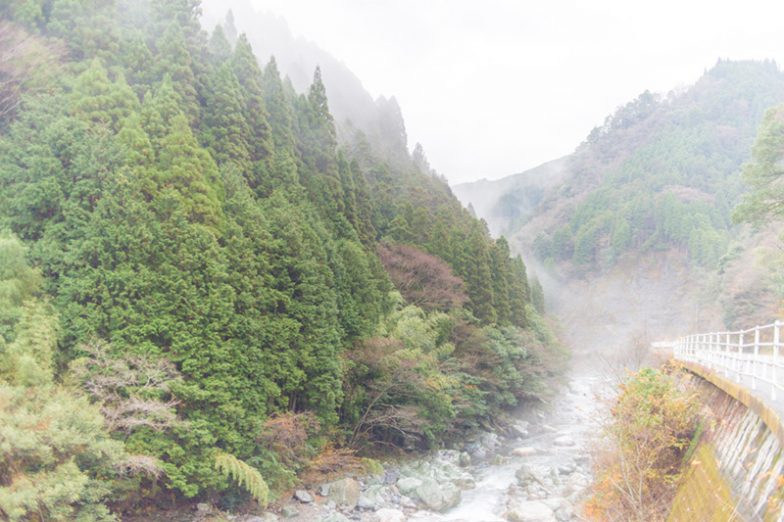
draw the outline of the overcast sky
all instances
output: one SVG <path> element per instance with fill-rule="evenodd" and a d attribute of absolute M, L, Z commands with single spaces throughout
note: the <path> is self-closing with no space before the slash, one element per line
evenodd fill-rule
<path fill-rule="evenodd" d="M 644 90 L 663 92 L 692 83 L 719 58 L 772 58 L 784 64 L 784 1 L 724 1 L 661 0 L 655 3 L 624 0 L 253 0 L 258 8 L 284 16 L 294 34 L 305 37 L 346 63 L 373 95 L 397 96 L 406 121 L 410 146 L 421 141 L 434 168 L 454 183 L 483 178 L 496 178 L 515 173 L 571 152 L 606 115 Z"/>

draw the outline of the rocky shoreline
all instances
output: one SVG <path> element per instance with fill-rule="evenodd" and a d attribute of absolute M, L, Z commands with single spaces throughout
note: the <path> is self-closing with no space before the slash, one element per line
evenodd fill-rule
<path fill-rule="evenodd" d="M 229 522 L 446 522 L 563 522 L 578 520 L 579 507 L 591 482 L 591 462 L 587 453 L 588 441 L 596 430 L 591 427 L 597 402 L 591 393 L 591 381 L 573 381 L 550 408 L 529 410 L 503 437 L 490 432 L 482 433 L 452 449 L 441 450 L 409 462 L 385 464 L 383 473 L 364 477 L 345 477 L 312 489 L 298 489 L 281 508 L 258 515 L 222 515 Z M 211 518 L 209 506 L 201 505 L 204 520 Z"/>

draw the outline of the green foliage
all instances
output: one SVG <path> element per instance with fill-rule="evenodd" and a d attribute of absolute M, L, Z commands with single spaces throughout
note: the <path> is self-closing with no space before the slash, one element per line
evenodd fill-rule
<path fill-rule="evenodd" d="M 472 414 L 471 423 L 522 396 L 513 370 L 530 371 L 513 347 L 517 330 L 533 321 L 525 264 L 510 257 L 507 241 L 491 239 L 486 226 L 460 207 L 445 182 L 429 168 L 421 147 L 410 157 L 401 112 L 395 100 L 383 100 L 378 136 L 338 136 L 319 69 L 308 92 L 300 95 L 281 77 L 273 60 L 262 70 L 245 36 L 227 38 L 220 29 L 209 40 L 199 26 L 199 6 L 196 0 L 167 0 L 130 7 L 126 0 L 18 2 L 1 12 L 43 36 L 60 38 L 68 53 L 62 72 L 44 97 L 25 91 L 23 108 L 0 131 L 0 223 L 22 238 L 24 246 L 4 232 L 0 237 L 0 369 L 9 386 L 26 386 L 64 399 L 53 378 L 86 387 L 95 406 L 85 407 L 83 422 L 103 423 L 135 455 L 143 455 L 160 476 L 133 479 L 156 483 L 141 493 L 158 494 L 164 488 L 186 497 L 232 493 L 242 486 L 266 503 L 266 485 L 254 469 L 262 470 L 272 485 L 286 487 L 303 465 L 259 440 L 269 421 L 291 415 L 315 419 L 304 447 L 313 452 L 337 433 L 391 437 L 395 429 L 378 425 L 375 413 L 387 410 L 418 445 L 432 445 L 459 426 L 458 412 L 468 412 L 471 400 L 485 400 L 468 386 L 480 378 L 456 355 L 464 342 L 455 323 L 477 330 L 498 324 L 507 337 L 487 349 L 502 358 L 503 401 L 487 401 Z M 447 290 L 458 289 L 427 312 L 395 300 L 391 280 L 376 252 L 380 240 L 391 237 L 408 244 L 449 275 Z M 99 467 L 82 467 L 81 460 L 101 453 L 87 443 L 75 469 L 93 481 Z M 85 481 L 74 475 L 70 506 L 98 505 L 75 496 Z M 381 338 L 390 351 L 363 349 Z M 96 441 L 108 437 L 95 427 Z"/>
<path fill-rule="evenodd" d="M 0 476 L 3 485 L 0 489 L 0 512 L 10 521 L 39 520 L 43 517 L 49 520 L 64 520 L 106 521 L 115 519 L 101 503 L 110 493 L 109 482 L 104 475 L 122 454 L 121 444 L 111 440 L 102 428 L 103 420 L 97 409 L 86 401 L 61 388 L 15 386 L 0 382 L 0 413 L 3 417 L 0 438 L 2 445 L 2 458 L 0 462 Z"/>
<path fill-rule="evenodd" d="M 745 180 L 755 189 L 737 213 L 738 219 L 756 219 L 777 207 L 772 193 L 781 149 L 776 144 L 782 129 L 780 111 L 773 110 L 763 119 L 766 109 L 784 100 L 784 77 L 774 62 L 718 62 L 688 91 L 662 99 L 647 92 L 620 109 L 592 133 L 571 159 L 572 180 L 561 188 L 568 194 L 575 196 L 548 228 L 534 238 L 533 249 L 539 259 L 570 262 L 581 272 L 611 267 L 626 253 L 676 248 L 687 252 L 694 265 L 714 268 L 728 247 L 730 237 L 732 202 L 738 200 L 744 190 L 736 173 L 748 157 L 758 123 L 763 122 L 752 162 L 745 169 Z M 552 193 L 546 203 L 553 206 L 562 195 Z"/>
<path fill-rule="evenodd" d="M 40 273 L 28 266 L 25 256 L 27 251 L 23 244 L 16 238 L 7 232 L 0 232 L 0 347 L 4 342 L 9 342 L 13 340 L 14 325 L 18 322 L 24 310 L 23 303 L 29 300 L 40 286 L 41 278 Z"/>
<path fill-rule="evenodd" d="M 542 286 L 537 277 L 533 277 L 530 283 L 531 302 L 536 311 L 542 315 L 545 311 L 545 304 L 543 290 Z"/>
<path fill-rule="evenodd" d="M 6 326 L 13 327 L 13 340 L 4 348 L 0 337 L 0 416 L 4 420 L 0 426 L 0 516 L 11 522 L 30 520 L 59 520 L 112 521 L 114 517 L 102 503 L 110 495 L 115 464 L 123 457 L 122 444 L 112 440 L 104 429 L 104 420 L 98 410 L 83 397 L 64 387 L 53 383 L 53 357 L 56 338 L 57 320 L 51 308 L 31 295 L 37 291 L 35 279 L 17 255 L 23 251 L 18 240 L 6 234 L 0 244 L 3 259 L 14 261 L 5 271 L 4 287 L 17 292 L 9 292 L 8 296 L 19 298 L 21 290 L 29 295 L 20 302 L 6 301 L 4 306 L 21 309 L 19 313 L 8 313 Z"/>
<path fill-rule="evenodd" d="M 256 469 L 228 453 L 218 452 L 214 458 L 215 469 L 219 471 L 225 478 L 230 478 L 236 482 L 249 493 L 262 507 L 266 507 L 269 500 L 269 488 L 261 475 Z"/>
<path fill-rule="evenodd" d="M 734 217 L 737 221 L 748 221 L 759 223 L 766 218 L 781 216 L 784 212 L 784 192 L 782 188 L 781 178 L 784 173 L 783 163 L 784 153 L 784 106 L 780 106 L 769 109 L 760 126 L 753 150 L 751 161 L 744 166 L 743 173 L 743 179 L 750 187 L 752 191 L 745 195 L 742 204 L 736 209 Z"/>
<path fill-rule="evenodd" d="M 354 427 L 349 443 L 380 442 L 406 447 L 418 445 L 432 446 L 449 426 L 455 415 L 452 394 L 458 384 L 455 376 L 443 372 L 440 363 L 451 355 L 454 349 L 443 329 L 450 329 L 448 316 L 440 313 L 426 314 L 418 307 L 408 306 L 394 311 L 380 324 L 375 337 L 365 341 L 350 353 L 351 367 L 343 413 Z"/>
<path fill-rule="evenodd" d="M 470 315 L 448 315 L 438 312 L 427 313 L 411 305 L 397 309 L 381 322 L 375 338 L 365 340 L 351 351 L 343 414 L 348 424 L 354 426 L 349 440 L 352 445 L 371 443 L 404 447 L 431 446 L 441 438 L 475 428 L 483 422 L 496 416 L 504 409 L 518 405 L 522 399 L 543 395 L 548 363 L 541 357 L 556 343 L 544 325 L 537 331 L 523 330 L 514 326 L 478 326 Z M 537 322 L 538 315 L 531 309 L 526 313 Z"/>

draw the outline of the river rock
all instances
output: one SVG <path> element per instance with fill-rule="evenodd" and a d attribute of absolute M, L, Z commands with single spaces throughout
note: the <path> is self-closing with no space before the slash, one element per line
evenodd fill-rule
<path fill-rule="evenodd" d="M 500 445 L 500 441 L 498 435 L 493 432 L 484 432 L 480 437 L 480 443 L 485 447 L 490 450 L 494 449 Z"/>
<path fill-rule="evenodd" d="M 525 487 L 532 483 L 538 483 L 539 479 L 531 467 L 527 465 L 524 465 L 516 471 L 515 475 L 520 486 Z"/>
<path fill-rule="evenodd" d="M 570 447 L 575 446 L 575 442 L 573 438 L 567 435 L 562 435 L 553 440 L 553 445 L 560 447 Z"/>
<path fill-rule="evenodd" d="M 375 512 L 372 519 L 375 522 L 405 522 L 406 518 L 405 514 L 401 511 L 396 509 L 383 508 Z"/>
<path fill-rule="evenodd" d="M 415 502 L 410 497 L 405 495 L 401 495 L 399 499 L 399 504 L 400 506 L 405 508 L 414 509 L 417 507 Z"/>
<path fill-rule="evenodd" d="M 557 468 L 558 474 L 563 475 L 570 475 L 576 471 L 576 465 L 573 461 L 571 462 L 567 462 L 558 466 Z"/>
<path fill-rule="evenodd" d="M 421 484 L 415 491 L 417 498 L 429 509 L 433 511 L 440 512 L 445 511 L 455 506 L 460 502 L 461 496 L 460 490 L 454 485 L 450 483 L 440 484 L 432 479 L 424 479 Z"/>
<path fill-rule="evenodd" d="M 483 460 L 487 458 L 488 454 L 488 450 L 478 442 L 472 442 L 465 445 L 464 450 L 471 456 L 472 460 L 478 462 Z"/>
<path fill-rule="evenodd" d="M 403 477 L 398 480 L 396 485 L 398 489 L 402 495 L 411 496 L 412 492 L 413 494 L 417 488 L 422 485 L 422 481 L 418 478 L 414 477 Z"/>
<path fill-rule="evenodd" d="M 514 435 L 523 438 L 527 438 L 529 435 L 528 427 L 528 423 L 524 421 L 519 421 L 512 425 L 511 429 Z"/>
<path fill-rule="evenodd" d="M 327 484 L 327 497 L 334 502 L 340 507 L 349 511 L 354 509 L 358 502 L 360 494 L 360 485 L 355 479 L 349 478 L 345 478 Z"/>
<path fill-rule="evenodd" d="M 386 487 L 379 485 L 372 485 L 360 494 L 357 505 L 360 509 L 373 510 L 379 509 L 389 503 L 391 495 L 389 491 Z"/>
<path fill-rule="evenodd" d="M 514 500 L 509 503 L 506 518 L 511 522 L 557 522 L 553 510 L 542 501 Z"/>
<path fill-rule="evenodd" d="M 286 505 L 282 508 L 281 513 L 284 518 L 291 518 L 295 517 L 299 515 L 299 513 L 298 509 L 293 506 L 289 505 Z"/>
<path fill-rule="evenodd" d="M 300 502 L 305 503 L 312 503 L 314 499 L 313 499 L 312 495 L 305 490 L 299 489 L 301 490 L 296 490 L 294 494 L 294 498 Z"/>
<path fill-rule="evenodd" d="M 459 454 L 455 452 L 449 452 L 434 458 L 420 461 L 412 464 L 401 469 L 402 475 L 424 481 L 430 479 L 440 484 L 445 484 L 449 483 L 457 486 L 463 489 L 472 489 L 475 485 L 475 480 L 473 476 L 457 465 L 459 458 Z M 398 483 L 398 488 L 403 495 L 411 495 L 413 482 L 409 483 L 401 479 Z"/>
<path fill-rule="evenodd" d="M 382 482 L 386 485 L 394 485 L 400 477 L 399 471 L 395 470 L 385 470 Z"/>
<path fill-rule="evenodd" d="M 471 458 L 470 454 L 464 451 L 460 453 L 459 460 L 459 465 L 463 467 L 467 467 L 471 465 Z"/>
<path fill-rule="evenodd" d="M 520 447 L 516 448 L 512 451 L 512 455 L 520 457 L 525 457 L 535 455 L 537 452 L 536 448 L 528 446 Z"/>

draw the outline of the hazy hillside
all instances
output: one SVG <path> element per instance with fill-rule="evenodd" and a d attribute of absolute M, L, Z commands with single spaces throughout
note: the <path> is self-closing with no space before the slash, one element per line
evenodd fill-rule
<path fill-rule="evenodd" d="M 265 64 L 274 56 L 282 75 L 290 80 L 293 87 L 300 93 L 308 88 L 312 79 L 312 72 L 317 66 L 321 68 L 327 94 L 340 138 L 344 140 L 353 140 L 358 129 L 385 156 L 393 161 L 402 159 L 401 149 L 406 150 L 408 145 L 401 110 L 394 98 L 380 97 L 374 100 L 363 86 L 361 80 L 341 61 L 305 38 L 294 36 L 285 20 L 263 10 L 255 10 L 248 0 L 207 0 L 202 3 L 203 22 L 209 29 L 219 24 L 223 26 L 228 36 L 245 33 L 261 63 Z"/>
<path fill-rule="evenodd" d="M 492 181 L 485 179 L 473 182 L 456 185 L 452 189 L 456 197 L 466 204 L 470 204 L 476 213 L 487 221 L 490 229 L 496 235 L 506 234 L 514 225 L 523 223 L 534 216 L 548 191 L 565 181 L 569 174 L 569 157 L 563 157 L 546 163 L 530 170 L 501 179 Z"/>
<path fill-rule="evenodd" d="M 676 334 L 698 324 L 750 324 L 770 317 L 778 301 L 773 294 L 770 257 L 775 250 L 776 234 L 758 233 L 732 224 L 732 213 L 745 188 L 740 175 L 742 164 L 751 157 L 752 145 L 766 109 L 784 101 L 784 75 L 773 62 L 719 62 L 690 88 L 661 97 L 647 92 L 609 116 L 603 125 L 594 129 L 572 155 L 554 162 L 558 169 L 542 167 L 496 181 L 454 186 L 454 193 L 489 223 L 491 230 L 509 236 L 511 245 L 538 266 L 538 273 L 554 276 L 549 289 L 554 308 L 592 300 L 595 306 L 562 312 L 562 316 L 577 316 L 587 330 L 622 315 L 625 321 L 638 322 L 637 330 Z M 650 310 L 651 304 L 674 312 L 659 320 Z M 648 281 L 642 286 L 611 283 L 631 280 Z"/>

